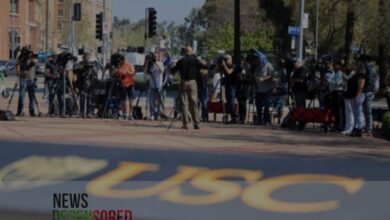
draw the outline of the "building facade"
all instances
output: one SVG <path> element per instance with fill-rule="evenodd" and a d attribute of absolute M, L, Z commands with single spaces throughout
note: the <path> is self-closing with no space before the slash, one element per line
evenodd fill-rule
<path fill-rule="evenodd" d="M 0 9 L 0 14 L 4 15 L 0 17 L 0 59 L 5 60 L 9 59 L 13 57 L 15 53 L 11 52 L 16 50 L 18 46 L 27 45 L 31 45 L 34 50 L 38 50 L 39 28 L 37 21 L 37 14 L 36 7 L 39 0 L 3 0 Z"/>
<path fill-rule="evenodd" d="M 103 43 L 95 39 L 95 21 L 97 13 L 103 12 L 104 8 L 103 6 L 104 0 L 2 0 L 2 7 L 0 7 L 0 13 L 4 16 L 0 16 L 0 60 L 7 60 L 13 58 L 15 49 L 27 45 L 31 45 L 34 51 L 50 51 L 55 53 L 59 52 L 62 48 L 68 48 L 71 44 L 71 32 L 72 2 L 81 3 L 81 21 L 75 21 L 74 46 L 77 48 L 84 48 L 89 51 L 94 52 Z M 106 4 L 106 20 L 111 28 L 112 14 L 112 0 L 105 0 Z"/>

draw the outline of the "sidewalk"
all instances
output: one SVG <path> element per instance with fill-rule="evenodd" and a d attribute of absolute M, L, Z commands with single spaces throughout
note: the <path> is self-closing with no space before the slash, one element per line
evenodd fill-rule
<path fill-rule="evenodd" d="M 318 129 L 311 129 L 306 132 L 300 132 L 277 129 L 273 129 L 269 127 L 256 127 L 249 125 L 224 125 L 216 123 L 202 124 L 202 130 L 189 132 L 180 130 L 180 122 L 176 122 L 173 129 L 168 133 L 167 128 L 170 122 L 128 121 L 71 118 L 62 119 L 54 118 L 35 118 L 25 117 L 16 122 L 0 122 L 0 143 L 5 140 L 16 141 L 30 141 L 52 143 L 82 144 L 106 147 L 118 147 L 144 149 L 172 149 L 198 151 L 205 151 L 225 153 L 282 155 L 293 155 L 346 158 L 359 158 L 390 159 L 390 142 L 377 138 L 363 139 L 352 138 L 333 133 L 327 134 L 320 133 Z M 47 105 L 41 98 L 41 93 L 38 97 L 40 108 L 44 114 L 47 110 Z M 0 109 L 6 109 L 8 101 L 0 97 Z M 10 109 L 15 111 L 17 102 L 17 92 Z"/>
<path fill-rule="evenodd" d="M 220 124 L 202 124 L 202 130 L 198 131 L 190 130 L 189 132 L 179 129 L 181 122 L 176 122 L 172 130 L 168 132 L 167 127 L 170 122 L 123 121 L 91 119 L 87 120 L 79 119 L 33 118 L 26 117 L 16 122 L 0 122 L 0 141 L 17 141 L 53 143 L 80 144 L 94 146 L 131 148 L 135 149 L 184 150 L 207 152 L 273 155 L 290 155 L 341 158 L 355 158 L 390 159 L 390 143 L 384 140 L 372 138 L 368 139 L 351 138 L 336 134 L 323 134 L 315 131 L 307 132 L 299 132 L 249 126 L 228 126 Z"/>

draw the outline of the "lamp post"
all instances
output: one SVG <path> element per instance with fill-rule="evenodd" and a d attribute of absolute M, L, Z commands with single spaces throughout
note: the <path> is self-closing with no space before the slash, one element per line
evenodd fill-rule
<path fill-rule="evenodd" d="M 304 28 L 305 12 L 305 0 L 300 0 L 300 29 L 299 42 L 298 55 L 298 59 L 303 60 L 304 46 Z"/>
<path fill-rule="evenodd" d="M 240 8 L 240 0 L 234 0 L 235 8 L 234 21 L 234 62 L 236 66 L 237 67 L 241 65 L 241 46 L 240 37 L 241 27 Z"/>
<path fill-rule="evenodd" d="M 320 2 L 321 1 L 317 0 L 316 15 L 316 28 L 315 45 L 315 59 L 317 62 L 318 58 L 318 54 L 319 42 L 319 16 Z"/>

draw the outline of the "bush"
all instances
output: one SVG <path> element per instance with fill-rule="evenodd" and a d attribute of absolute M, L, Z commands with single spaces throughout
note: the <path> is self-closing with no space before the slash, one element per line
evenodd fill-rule
<path fill-rule="evenodd" d="M 384 137 L 388 139 L 390 139 L 390 112 L 389 112 L 385 113 L 385 114 L 383 118 L 382 128 L 384 133 Z"/>

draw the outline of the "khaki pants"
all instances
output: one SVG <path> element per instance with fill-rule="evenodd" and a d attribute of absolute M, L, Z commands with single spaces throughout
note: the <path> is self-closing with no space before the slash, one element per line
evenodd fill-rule
<path fill-rule="evenodd" d="M 193 120 L 194 125 L 199 125 L 200 121 L 200 118 L 198 106 L 198 99 L 197 84 L 195 80 L 188 80 L 190 81 L 185 81 L 181 82 L 181 88 L 180 101 L 183 125 L 183 126 L 187 126 L 189 118 L 189 114 L 191 114 L 192 122 Z"/>

